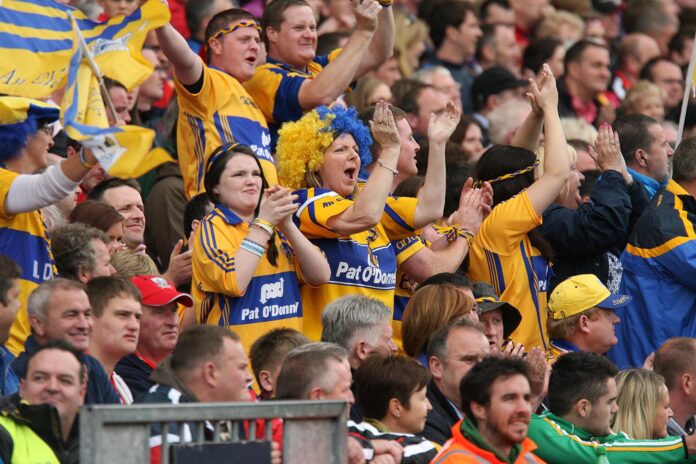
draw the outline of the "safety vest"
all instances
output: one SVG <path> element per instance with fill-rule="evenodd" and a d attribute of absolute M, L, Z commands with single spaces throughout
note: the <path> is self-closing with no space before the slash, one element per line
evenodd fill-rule
<path fill-rule="evenodd" d="M 460 428 L 461 420 L 452 427 L 452 438 L 448 440 L 438 454 L 431 462 L 431 464 L 503 464 L 492 452 L 480 448 L 466 438 L 462 433 Z M 531 452 L 536 448 L 536 444 L 528 438 L 525 438 L 521 444 L 521 448 L 520 453 L 513 464 L 538 464 L 545 462 Z"/>
<path fill-rule="evenodd" d="M 53 451 L 30 427 L 18 423 L 7 417 L 0 416 L 0 426 L 6 430 L 12 439 L 13 443 L 13 448 L 11 464 L 61 464 Z"/>

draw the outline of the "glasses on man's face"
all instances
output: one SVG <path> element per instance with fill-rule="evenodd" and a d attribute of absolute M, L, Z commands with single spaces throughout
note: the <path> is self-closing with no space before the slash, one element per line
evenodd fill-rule
<path fill-rule="evenodd" d="M 44 124 L 38 129 L 46 133 L 47 135 L 52 136 L 53 134 L 53 125 L 49 124 Z"/>

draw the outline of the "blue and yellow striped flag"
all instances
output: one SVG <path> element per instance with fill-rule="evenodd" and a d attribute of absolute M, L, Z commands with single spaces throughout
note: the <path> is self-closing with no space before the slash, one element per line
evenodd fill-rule
<path fill-rule="evenodd" d="M 75 39 L 68 71 L 68 81 L 62 104 L 64 130 L 71 138 L 81 141 L 83 145 L 91 149 L 104 169 L 112 176 L 126 178 L 139 177 L 159 165 L 173 160 L 165 150 L 158 148 L 151 151 L 155 134 L 153 130 L 137 126 L 121 126 L 109 127 L 104 104 L 100 91 L 97 78 L 85 60 L 83 52 Z"/>
<path fill-rule="evenodd" d="M 73 15 L 84 38 L 102 72 L 108 77 L 118 81 L 130 89 L 140 84 L 152 71 L 152 66 L 141 54 L 142 45 L 149 30 L 157 28 L 167 23 L 170 17 L 169 9 L 159 0 L 149 0 L 128 17 L 120 16 L 103 23 L 91 21 L 79 11 L 51 0 L 0 0 L 0 57 L 0 93 L 35 98 L 44 98 L 64 85 L 70 60 L 73 55 L 75 37 L 69 14 Z"/>

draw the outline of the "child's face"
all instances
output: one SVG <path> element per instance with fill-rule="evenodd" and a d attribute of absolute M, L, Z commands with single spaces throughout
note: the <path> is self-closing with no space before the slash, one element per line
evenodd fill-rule
<path fill-rule="evenodd" d="M 662 121 L 664 119 L 665 113 L 664 105 L 662 99 L 657 95 L 652 95 L 644 98 L 636 105 L 636 109 L 638 113 L 651 117 L 658 121 Z"/>

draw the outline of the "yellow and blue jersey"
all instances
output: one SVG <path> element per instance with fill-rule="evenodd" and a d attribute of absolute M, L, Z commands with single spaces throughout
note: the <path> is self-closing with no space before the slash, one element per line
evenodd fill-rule
<path fill-rule="evenodd" d="M 412 295 L 414 294 L 418 287 L 417 283 L 401 270 L 401 265 L 414 255 L 419 251 L 427 247 L 427 241 L 416 235 L 412 235 L 401 240 L 391 241 L 396 255 L 397 265 L 396 284 L 394 302 L 394 309 L 392 322 L 393 332 L 393 339 L 398 348 L 402 349 L 401 327 L 405 308 Z"/>
<path fill-rule="evenodd" d="M 49 238 L 45 228 L 40 210 L 11 215 L 5 211 L 5 202 L 11 185 L 19 174 L 0 168 L 0 254 L 7 256 L 15 261 L 21 268 L 21 275 L 19 281 L 21 306 L 10 332 L 10 338 L 7 343 L 7 347 L 16 355 L 24 350 L 24 343 L 30 332 L 30 328 L 27 312 L 27 301 L 30 293 L 44 281 L 52 279 L 56 271 L 51 251 Z"/>
<path fill-rule="evenodd" d="M 274 148 L 277 141 L 277 133 L 283 123 L 300 119 L 303 114 L 299 99 L 300 88 L 305 81 L 314 77 L 339 55 L 342 49 L 338 49 L 327 55 L 315 57 L 304 70 L 300 70 L 280 61 L 276 60 L 269 56 L 265 64 L 257 67 L 254 76 L 243 84 L 245 88 L 257 103 L 268 123 L 272 139 L 272 144 Z"/>
<path fill-rule="evenodd" d="M 213 151 L 220 146 L 229 143 L 238 143 L 249 146 L 255 153 L 261 164 L 265 176 L 270 186 L 278 183 L 277 173 L 270 147 L 270 135 L 265 119 L 258 106 L 240 83 L 233 77 L 219 70 L 203 65 L 203 83 L 198 93 L 192 94 L 175 78 L 174 82 L 178 98 L 179 110 L 177 125 L 177 144 L 179 165 L 183 176 L 186 192 L 189 198 L 205 190 L 204 185 L 205 166 L 208 158 Z"/>
<path fill-rule="evenodd" d="M 469 252 L 470 261 L 469 276 L 472 281 L 481 281 L 491 284 L 500 296 L 500 300 L 508 302 L 519 310 L 522 316 L 522 321 L 510 337 L 516 342 L 521 343 L 528 349 L 535 347 L 547 348 L 548 340 L 546 334 L 547 304 L 547 291 L 549 280 L 552 274 L 548 261 L 531 242 L 527 234 L 542 223 L 542 217 L 536 213 L 526 191 L 496 206 L 491 213 L 482 223 L 479 231 L 475 236 Z"/>
<path fill-rule="evenodd" d="M 414 217 L 418 199 L 389 197 L 382 219 L 376 226 L 368 230 L 347 236 L 342 236 L 330 228 L 328 223 L 331 218 L 344 212 L 353 204 L 353 200 L 345 198 L 330 190 L 311 188 L 296 191 L 300 207 L 293 218 L 302 232 L 324 252 L 331 268 L 331 276 L 328 283 L 314 288 L 305 285 L 301 290 L 304 309 L 304 332 L 310 339 L 317 340 L 321 337 L 321 313 L 327 304 L 343 296 L 354 294 L 359 294 L 380 300 L 389 307 L 393 309 L 397 266 L 395 253 L 391 242 L 414 234 Z"/>
<path fill-rule="evenodd" d="M 265 253 L 258 264 L 254 275 L 244 292 L 239 289 L 235 272 L 235 256 L 248 232 L 249 224 L 223 205 L 217 205 L 215 209 L 203 219 L 194 236 L 192 261 L 193 275 L 192 292 L 197 321 L 226 327 L 235 331 L 240 337 L 247 352 L 255 340 L 273 328 L 286 327 L 302 331 L 303 306 L 300 297 L 299 282 L 301 275 L 299 266 L 286 239 L 277 230 L 275 243 L 279 250 L 277 266 L 272 266 Z"/>

